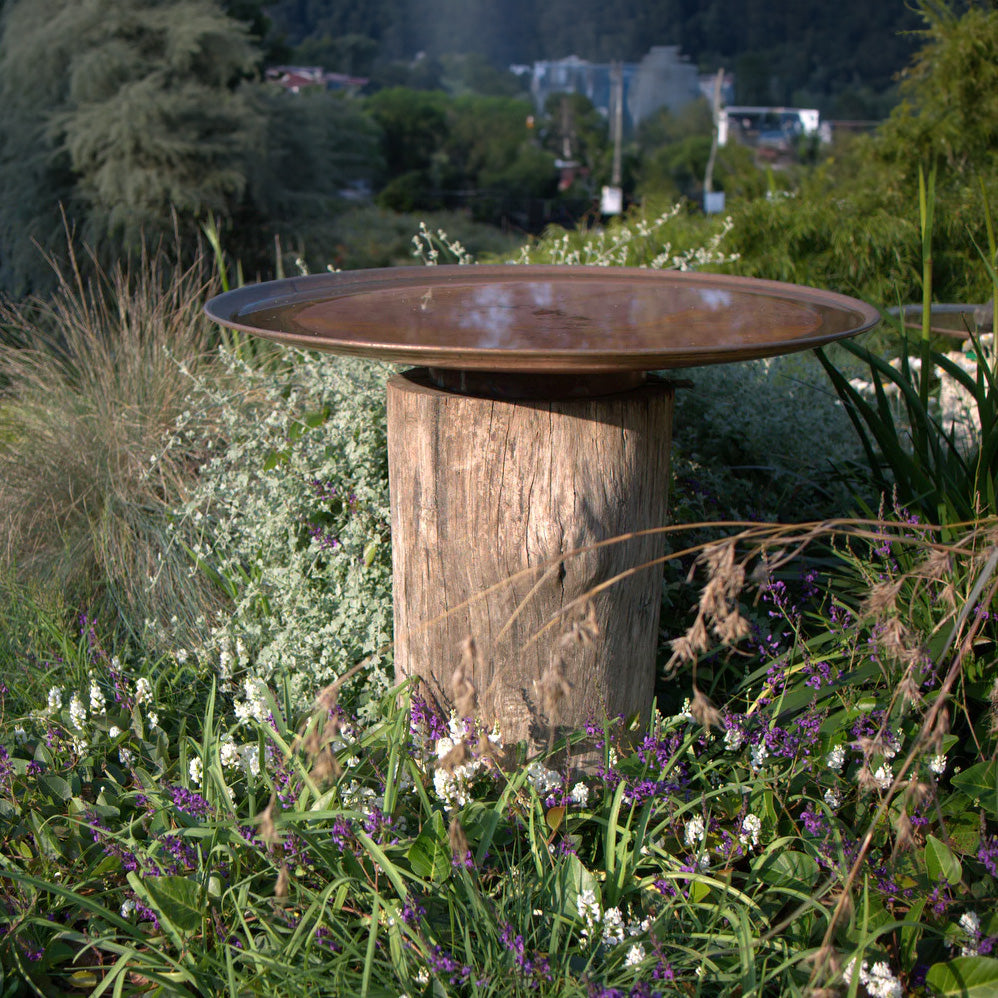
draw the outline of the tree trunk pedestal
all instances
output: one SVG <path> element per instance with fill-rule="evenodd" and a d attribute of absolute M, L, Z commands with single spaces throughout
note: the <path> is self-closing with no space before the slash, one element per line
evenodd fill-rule
<path fill-rule="evenodd" d="M 592 548 L 608 539 L 664 526 L 666 520 L 673 387 L 657 379 L 616 394 L 582 398 L 510 400 L 463 394 L 436 387 L 424 368 L 393 377 L 387 387 L 388 444 L 391 497 L 396 678 L 421 677 L 421 693 L 442 712 L 469 704 L 469 680 L 479 720 L 499 726 L 505 745 L 525 740 L 532 749 L 542 748 L 561 735 L 619 715 L 647 719 L 653 694 L 663 569 L 664 537 L 656 532 Z M 623 578 L 595 592 L 595 588 L 622 574 Z"/>

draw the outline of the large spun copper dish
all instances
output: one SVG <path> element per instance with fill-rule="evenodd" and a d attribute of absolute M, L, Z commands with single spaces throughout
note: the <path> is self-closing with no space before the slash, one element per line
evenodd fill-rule
<path fill-rule="evenodd" d="M 579 374 L 650 371 L 743 360 L 812 348 L 872 327 L 880 313 L 863 302 L 835 293 L 783 283 L 723 275 L 608 267 L 479 265 L 397 268 L 311 275 L 246 286 L 212 298 L 205 310 L 218 323 L 292 345 L 455 371 Z"/>

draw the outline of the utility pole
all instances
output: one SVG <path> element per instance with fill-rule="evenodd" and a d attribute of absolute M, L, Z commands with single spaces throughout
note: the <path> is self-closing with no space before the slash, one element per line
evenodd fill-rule
<path fill-rule="evenodd" d="M 615 61 L 611 67 L 611 103 L 613 154 L 611 179 L 610 186 L 602 188 L 601 209 L 603 214 L 620 214 L 623 208 L 622 189 L 622 128 L 623 106 L 623 72 L 621 63 Z"/>
<path fill-rule="evenodd" d="M 718 199 L 713 197 L 713 173 L 718 145 L 718 137 L 721 107 L 721 96 L 724 77 L 724 67 L 718 70 L 714 83 L 712 106 L 713 126 L 712 143 L 705 174 L 704 185 L 704 211 L 710 213 L 723 210 L 723 191 Z"/>

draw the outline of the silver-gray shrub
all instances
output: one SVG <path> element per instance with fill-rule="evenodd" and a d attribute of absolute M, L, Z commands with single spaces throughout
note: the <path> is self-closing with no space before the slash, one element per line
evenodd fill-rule
<path fill-rule="evenodd" d="M 855 503 L 847 486 L 831 472 L 836 468 L 844 469 L 863 460 L 861 446 L 847 414 L 813 353 L 805 352 L 733 364 L 725 364 L 673 372 L 677 378 L 689 380 L 691 386 L 677 391 L 674 430 L 675 443 L 688 455 L 725 476 L 732 472 L 751 471 L 767 475 L 768 493 L 755 495 L 753 504 L 764 517 L 785 516 L 801 519 L 827 514 L 829 508 L 844 516 Z M 821 493 L 824 511 L 793 507 L 793 502 L 810 502 L 816 491 Z M 733 497 L 722 497 L 726 508 L 744 508 L 745 496 L 740 502 Z M 762 508 L 782 504 L 780 496 L 791 497 L 791 508 Z M 737 476 L 732 479 L 732 488 L 737 488 Z"/>
<path fill-rule="evenodd" d="M 352 684 L 357 707 L 373 701 L 388 687 L 391 668 L 391 571 L 384 392 L 387 367 L 353 359 L 282 350 L 268 364 L 246 364 L 233 352 L 221 351 L 221 360 L 240 385 L 238 392 L 220 388 L 215 380 L 192 378 L 191 405 L 177 426 L 177 445 L 205 455 L 193 496 L 178 512 L 179 523 L 203 525 L 194 553 L 197 566 L 230 591 L 232 609 L 208 626 L 200 657 L 215 666 L 229 690 L 251 678 L 265 681 L 274 690 L 288 687 L 293 706 L 305 707 L 316 692 L 366 656 L 372 660 Z M 224 427 L 221 436 L 201 432 L 219 423 Z"/>

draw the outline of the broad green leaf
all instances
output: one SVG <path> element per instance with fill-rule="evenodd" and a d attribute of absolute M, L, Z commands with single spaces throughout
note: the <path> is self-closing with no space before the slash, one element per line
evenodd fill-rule
<path fill-rule="evenodd" d="M 924 852 L 927 872 L 930 879 L 936 882 L 944 878 L 951 886 L 959 883 L 962 877 L 962 867 L 960 862 L 945 843 L 930 834 L 928 835 Z"/>
<path fill-rule="evenodd" d="M 760 880 L 774 885 L 809 889 L 819 877 L 820 869 L 816 861 L 807 854 L 791 850 L 769 853 L 756 866 L 755 871 Z"/>
<path fill-rule="evenodd" d="M 441 815 L 436 811 L 431 821 L 425 825 L 409 849 L 407 855 L 413 871 L 418 877 L 440 883 L 449 876 L 451 868 L 451 853 Z"/>
<path fill-rule="evenodd" d="M 595 899 L 599 900 L 601 896 L 600 887 L 593 876 L 576 856 L 570 855 L 555 869 L 555 876 L 551 886 L 552 895 L 549 905 L 552 914 L 559 914 L 568 919 L 574 920 L 578 918 L 578 897 L 586 890 L 592 891 Z"/>
<path fill-rule="evenodd" d="M 993 998 L 998 992 L 998 959 L 979 957 L 960 957 L 945 963 L 934 964 L 929 970 L 926 980 L 936 995 L 945 998 L 949 996 L 961 996 L 961 998 Z"/>
<path fill-rule="evenodd" d="M 980 801 L 982 807 L 989 811 L 993 816 L 998 817 L 998 761 L 979 763 L 960 773 L 954 775 L 951 779 L 951 784 L 972 799 Z"/>
<path fill-rule="evenodd" d="M 41 789 L 51 795 L 67 802 L 74 795 L 70 784 L 60 776 L 52 774 L 40 776 L 38 782 Z"/>
<path fill-rule="evenodd" d="M 205 914 L 205 908 L 200 899 L 200 890 L 197 884 L 188 878 L 180 876 L 143 877 L 142 884 L 153 906 L 179 930 L 186 933 L 192 932 L 200 928 Z"/>

